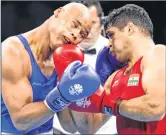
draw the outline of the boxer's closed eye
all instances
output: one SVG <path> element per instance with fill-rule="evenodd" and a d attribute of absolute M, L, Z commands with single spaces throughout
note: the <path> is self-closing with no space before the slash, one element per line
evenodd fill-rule
<path fill-rule="evenodd" d="M 107 32 L 106 35 L 108 39 L 112 39 L 114 35 L 115 34 L 111 32 Z"/>

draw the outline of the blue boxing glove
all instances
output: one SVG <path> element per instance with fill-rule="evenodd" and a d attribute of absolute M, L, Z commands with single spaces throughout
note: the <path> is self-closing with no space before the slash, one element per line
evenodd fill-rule
<path fill-rule="evenodd" d="M 69 105 L 73 102 L 89 96 L 96 92 L 100 85 L 101 84 L 99 76 L 97 74 L 93 68 L 87 65 L 83 64 L 79 61 L 75 61 L 70 64 L 69 65 L 65 70 L 60 80 L 58 85 L 48 94 L 45 100 L 45 103 L 52 111 L 57 112 L 61 110 Z"/>
<path fill-rule="evenodd" d="M 108 47 L 103 47 L 105 48 L 102 48 L 98 54 L 96 61 L 96 71 L 100 77 L 101 81 L 101 84 L 104 85 L 106 81 L 109 76 L 110 75 L 115 71 L 123 67 L 124 66 L 126 65 L 124 64 L 123 64 L 117 61 L 115 57 L 112 56 L 110 52 Z"/>

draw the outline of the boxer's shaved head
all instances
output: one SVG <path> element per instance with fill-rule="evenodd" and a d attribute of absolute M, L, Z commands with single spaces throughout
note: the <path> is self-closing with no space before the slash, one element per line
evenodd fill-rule
<path fill-rule="evenodd" d="M 87 7 L 82 4 L 78 3 L 70 3 L 66 5 L 55 10 L 54 13 L 54 14 L 50 19 L 49 27 L 50 35 L 51 48 L 53 49 L 64 44 L 76 44 L 76 45 L 81 42 L 81 41 L 87 37 L 91 29 L 92 25 L 92 21 Z"/>
<path fill-rule="evenodd" d="M 85 23 L 90 24 L 92 23 L 91 16 L 90 16 L 88 8 L 84 5 L 79 3 L 76 3 L 72 2 L 74 3 L 70 3 L 66 5 L 63 7 L 68 13 L 72 13 L 72 16 L 78 18 L 76 17 L 83 19 Z"/>
<path fill-rule="evenodd" d="M 81 17 L 85 17 L 86 19 L 90 20 L 89 17 L 90 19 L 90 15 L 88 10 L 87 7 L 82 4 L 78 3 L 73 3 L 75 2 L 71 3 L 70 3 L 64 6 L 63 8 L 68 12 L 74 13 L 73 14 L 73 15 Z"/>

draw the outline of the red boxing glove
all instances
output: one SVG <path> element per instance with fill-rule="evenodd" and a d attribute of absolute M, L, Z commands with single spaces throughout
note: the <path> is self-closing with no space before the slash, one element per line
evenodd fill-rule
<path fill-rule="evenodd" d="M 80 48 L 75 45 L 67 44 L 68 45 L 64 45 L 59 47 L 54 51 L 53 55 L 53 59 L 56 71 L 58 75 L 58 79 L 60 79 L 64 71 L 70 63 L 71 63 L 77 60 L 81 61 L 83 64 L 84 58 L 84 54 L 80 49 Z"/>
<path fill-rule="evenodd" d="M 109 115 L 113 116 L 112 115 L 118 116 L 119 114 L 119 105 L 121 101 L 122 101 L 120 97 L 121 93 L 121 91 L 115 92 L 117 93 L 106 94 L 105 90 L 101 87 L 100 87 L 97 92 L 93 94 L 93 95 L 89 97 L 78 101 L 73 103 L 69 106 L 68 107 L 73 110 L 75 111 L 82 112 L 100 113 L 106 114 Z"/>

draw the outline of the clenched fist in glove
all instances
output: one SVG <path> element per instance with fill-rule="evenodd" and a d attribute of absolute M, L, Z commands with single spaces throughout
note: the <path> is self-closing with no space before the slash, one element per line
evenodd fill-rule
<path fill-rule="evenodd" d="M 77 60 L 81 61 L 83 64 L 84 60 L 84 54 L 80 49 L 80 48 L 75 45 L 70 45 L 72 44 L 68 45 L 69 44 L 65 45 L 64 45 L 60 47 L 59 47 L 54 51 L 53 55 L 53 59 L 55 67 L 56 73 L 57 71 L 58 77 L 60 80 L 61 76 L 68 65 L 73 62 Z"/>
<path fill-rule="evenodd" d="M 55 50 L 53 57 L 56 70 L 57 73 L 59 77 L 59 82 L 55 88 L 48 94 L 45 100 L 45 104 L 53 111 L 56 112 L 61 110 L 66 107 L 70 104 L 75 101 L 89 96 L 93 94 L 99 87 L 101 82 L 99 77 L 95 71 L 90 67 L 86 65 L 82 64 L 83 60 L 83 54 L 81 50 L 76 46 L 72 45 L 65 45 Z"/>
<path fill-rule="evenodd" d="M 49 107 L 52 111 L 56 112 L 59 111 L 70 104 L 70 103 L 75 101 L 89 96 L 93 94 L 99 88 L 100 84 L 100 79 L 96 72 L 89 66 L 83 64 L 79 61 L 74 61 L 76 62 L 71 63 L 65 70 L 60 80 L 58 85 L 47 95 L 45 102 Z"/>
<path fill-rule="evenodd" d="M 122 99 L 120 98 L 122 91 L 120 90 L 121 91 L 112 92 L 112 90 L 110 94 L 106 94 L 106 93 L 103 87 L 101 86 L 94 94 L 87 98 L 76 101 L 69 105 L 69 108 L 75 111 L 82 112 L 98 113 L 102 113 L 105 114 L 118 116 L 119 114 L 119 105 Z"/>
<path fill-rule="evenodd" d="M 100 77 L 102 85 L 104 85 L 104 84 L 109 76 L 110 75 L 115 71 L 123 67 L 126 64 L 123 64 L 117 61 L 115 57 L 112 56 L 110 52 L 108 47 L 104 47 L 103 50 L 102 48 L 98 54 L 96 62 L 96 71 Z"/>

